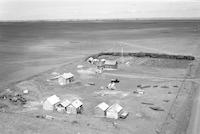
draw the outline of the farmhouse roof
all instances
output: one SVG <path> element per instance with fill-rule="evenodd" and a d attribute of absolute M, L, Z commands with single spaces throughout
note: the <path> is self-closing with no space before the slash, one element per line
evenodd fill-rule
<path fill-rule="evenodd" d="M 103 110 L 104 112 L 107 108 L 108 110 L 109 105 L 104 102 L 100 103 L 100 104 L 95 107 L 97 107 Z"/>
<path fill-rule="evenodd" d="M 82 105 L 84 104 L 78 99 L 77 99 L 71 103 L 75 108 L 77 108 L 81 106 Z"/>
<path fill-rule="evenodd" d="M 60 76 L 64 78 L 67 79 L 72 78 L 74 76 L 70 71 L 69 73 L 65 73 Z"/>
<path fill-rule="evenodd" d="M 53 105 L 59 102 L 60 100 L 60 98 L 55 95 L 53 95 L 49 97 L 48 96 L 47 101 L 52 105 Z"/>
<path fill-rule="evenodd" d="M 103 64 L 108 65 L 116 65 L 117 63 L 117 61 L 113 60 L 105 60 L 105 63 Z"/>
<path fill-rule="evenodd" d="M 70 101 L 66 99 L 67 100 L 65 100 L 60 103 L 63 107 L 67 107 L 71 102 Z"/>
<path fill-rule="evenodd" d="M 120 107 L 120 105 L 116 103 L 112 105 L 108 108 L 108 111 L 113 111 L 118 113 L 119 112 L 123 109 L 121 105 Z"/>

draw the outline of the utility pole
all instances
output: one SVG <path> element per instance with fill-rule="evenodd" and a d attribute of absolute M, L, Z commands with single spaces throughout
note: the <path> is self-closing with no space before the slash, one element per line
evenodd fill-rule
<path fill-rule="evenodd" d="M 121 50 L 122 62 L 123 64 L 124 62 L 124 56 L 123 58 L 124 54 L 123 55 L 124 52 L 123 47 L 122 45 Z"/>

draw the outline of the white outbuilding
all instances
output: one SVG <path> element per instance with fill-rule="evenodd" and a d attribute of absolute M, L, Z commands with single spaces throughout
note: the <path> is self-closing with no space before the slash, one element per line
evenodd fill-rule
<path fill-rule="evenodd" d="M 93 64 L 93 62 L 94 58 L 92 57 L 91 57 L 87 59 L 87 62 Z"/>
<path fill-rule="evenodd" d="M 114 82 L 112 82 L 108 84 L 107 88 L 111 90 L 116 90 L 116 87 Z"/>
<path fill-rule="evenodd" d="M 55 95 L 51 95 L 53 96 L 48 97 L 43 104 L 43 109 L 46 110 L 52 110 L 50 111 L 54 110 L 56 103 L 57 105 L 60 101 L 60 98 Z"/>
<path fill-rule="evenodd" d="M 112 105 L 106 110 L 106 117 L 109 118 L 118 119 L 120 117 L 120 113 L 121 113 L 123 109 L 121 105 L 120 107 L 120 105 L 116 103 Z"/>
<path fill-rule="evenodd" d="M 74 100 L 68 107 L 67 105 L 67 113 L 72 114 L 81 114 L 83 109 L 83 103 L 78 99 Z"/>
<path fill-rule="evenodd" d="M 69 73 L 65 73 L 61 75 L 58 77 L 58 81 L 59 85 L 65 85 L 70 83 L 74 81 L 74 76 L 70 71 Z"/>
<path fill-rule="evenodd" d="M 114 60 L 107 60 L 105 61 L 103 66 L 105 70 L 113 70 L 114 68 L 114 70 L 118 68 L 118 62 Z"/>
<path fill-rule="evenodd" d="M 56 110 L 59 112 L 66 112 L 67 108 L 67 106 L 69 106 L 71 102 L 69 100 L 65 99 L 65 100 L 61 102 L 57 105 L 56 106 Z"/>
<path fill-rule="evenodd" d="M 99 104 L 95 107 L 95 116 L 98 117 L 105 117 L 106 115 L 106 110 L 108 109 L 109 105 L 104 102 L 103 102 Z"/>

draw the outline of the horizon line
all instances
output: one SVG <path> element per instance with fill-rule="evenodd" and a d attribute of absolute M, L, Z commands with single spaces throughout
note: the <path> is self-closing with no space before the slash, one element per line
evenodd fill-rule
<path fill-rule="evenodd" d="M 101 22 L 118 21 L 200 21 L 200 17 L 154 17 L 150 18 L 122 18 L 110 19 L 104 18 L 106 19 L 41 19 L 33 20 L 35 19 L 31 20 L 32 19 L 24 20 L 0 20 L 0 23 L 5 22 Z"/>

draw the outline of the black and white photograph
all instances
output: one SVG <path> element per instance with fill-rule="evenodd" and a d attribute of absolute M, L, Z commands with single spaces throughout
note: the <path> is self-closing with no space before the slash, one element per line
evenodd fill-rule
<path fill-rule="evenodd" d="M 0 0 L 0 134 L 200 134 L 200 11 L 200 0 Z"/>

